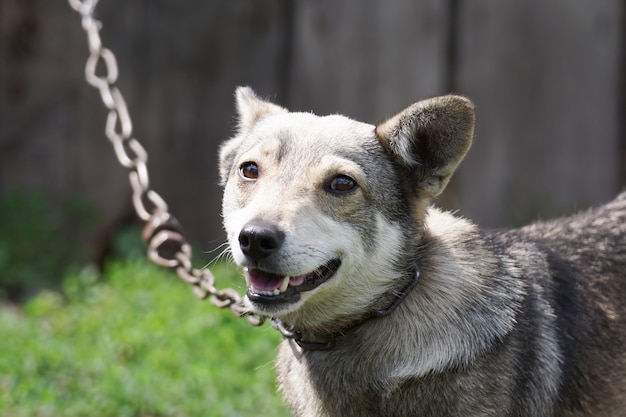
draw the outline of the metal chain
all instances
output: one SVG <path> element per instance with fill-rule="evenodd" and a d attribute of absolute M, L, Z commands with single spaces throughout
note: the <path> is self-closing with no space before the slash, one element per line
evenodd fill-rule
<path fill-rule="evenodd" d="M 207 269 L 197 269 L 192 266 L 192 251 L 183 234 L 180 224 L 168 211 L 168 206 L 161 196 L 150 188 L 147 166 L 148 155 L 145 149 L 138 140 L 132 137 L 132 121 L 122 94 L 115 84 L 118 77 L 118 70 L 116 58 L 112 51 L 102 45 L 100 34 L 102 23 L 93 17 L 98 0 L 68 0 L 71 7 L 82 16 L 82 29 L 86 32 L 90 54 L 85 67 L 85 78 L 88 83 L 99 90 L 102 101 L 109 112 L 106 123 L 105 134 L 110 141 L 120 164 L 129 170 L 129 178 L 132 191 L 132 200 L 136 213 L 146 224 L 141 236 L 148 244 L 148 258 L 156 264 L 174 270 L 182 280 L 193 286 L 194 293 L 203 300 L 210 296 L 212 304 L 220 308 L 229 308 L 236 316 L 247 316 L 251 325 L 258 326 L 262 325 L 266 317 L 253 315 L 243 304 L 241 296 L 234 289 L 228 288 L 221 290 L 216 289 L 214 275 Z M 98 66 L 104 66 L 104 75 L 98 75 Z"/>

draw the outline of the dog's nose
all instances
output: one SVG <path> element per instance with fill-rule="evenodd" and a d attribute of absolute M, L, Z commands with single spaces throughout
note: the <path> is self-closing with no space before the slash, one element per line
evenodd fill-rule
<path fill-rule="evenodd" d="M 275 226 L 266 224 L 261 222 L 250 222 L 243 227 L 239 235 L 239 244 L 242 251 L 247 257 L 257 260 L 265 258 L 278 250 L 281 246 L 284 240 L 284 233 Z"/>

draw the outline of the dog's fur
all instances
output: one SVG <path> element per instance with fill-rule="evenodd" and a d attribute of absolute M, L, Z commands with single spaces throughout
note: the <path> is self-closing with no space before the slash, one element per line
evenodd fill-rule
<path fill-rule="evenodd" d="M 220 172 L 225 191 L 223 207 L 224 223 L 235 262 L 246 270 L 249 308 L 260 314 L 275 317 L 307 341 L 324 340 L 336 334 L 336 347 L 327 351 L 304 350 L 292 339 L 283 340 L 276 363 L 280 389 L 296 416 L 441 416 L 626 417 L 626 192 L 602 207 L 570 217 L 505 231 L 482 231 L 470 222 L 430 206 L 431 200 L 441 192 L 471 144 L 475 111 L 467 98 L 447 96 L 420 101 L 375 127 L 337 115 L 322 117 L 307 113 L 294 113 L 257 97 L 248 87 L 236 91 L 239 124 L 237 134 L 222 146 Z M 365 320 L 372 311 L 387 307 L 419 270 L 419 281 L 394 311 L 381 318 Z M 298 277 L 284 295 L 271 295 L 281 276 Z"/>

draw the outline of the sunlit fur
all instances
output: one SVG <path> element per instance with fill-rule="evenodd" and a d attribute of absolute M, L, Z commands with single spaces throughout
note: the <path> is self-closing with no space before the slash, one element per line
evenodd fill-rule
<path fill-rule="evenodd" d="M 517 230 L 483 231 L 467 220 L 432 207 L 432 198 L 441 192 L 472 143 L 475 110 L 467 99 L 456 96 L 437 97 L 416 103 L 376 126 L 335 115 L 322 117 L 309 113 L 290 113 L 284 108 L 259 98 L 247 87 L 236 92 L 239 121 L 237 134 L 223 145 L 220 155 L 220 177 L 225 189 L 223 208 L 224 223 L 233 259 L 238 265 L 290 276 L 306 274 L 333 259 L 341 259 L 341 267 L 331 279 L 303 295 L 298 302 L 274 305 L 248 300 L 250 310 L 277 318 L 308 340 L 324 340 L 335 334 L 336 347 L 328 351 L 305 351 L 289 338 L 281 343 L 276 364 L 280 389 L 296 417 L 438 416 L 617 417 L 626 415 L 626 397 L 626 192 L 605 206 L 567 218 L 535 224 Z M 286 236 L 279 249 L 265 259 L 253 259 L 242 252 L 238 240 L 244 225 L 261 220 Z M 358 324 L 373 311 L 387 306 L 412 278 L 417 268 L 421 274 L 417 285 L 391 314 Z M 352 177 L 359 186 L 344 194 L 328 192 L 328 183 L 338 174 Z M 239 167 L 250 160 L 259 166 L 258 178 L 251 180 L 239 176 Z"/>

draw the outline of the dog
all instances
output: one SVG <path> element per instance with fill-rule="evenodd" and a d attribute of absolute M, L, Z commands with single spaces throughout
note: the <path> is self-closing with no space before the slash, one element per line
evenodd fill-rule
<path fill-rule="evenodd" d="M 252 312 L 269 317 L 284 336 L 276 361 L 278 386 L 295 417 L 441 416 L 626 417 L 626 191 L 604 206 L 566 218 L 532 224 L 515 230 L 482 231 L 469 221 L 433 207 L 431 202 L 443 190 L 472 143 L 475 120 L 474 105 L 466 98 L 451 95 L 421 100 L 376 126 L 335 115 L 321 117 L 310 113 L 295 113 L 257 96 L 249 87 L 236 89 L 237 133 L 220 147 L 220 179 L 224 187 L 223 220 L 232 257 L 243 270 L 247 284 L 246 305 Z"/>

